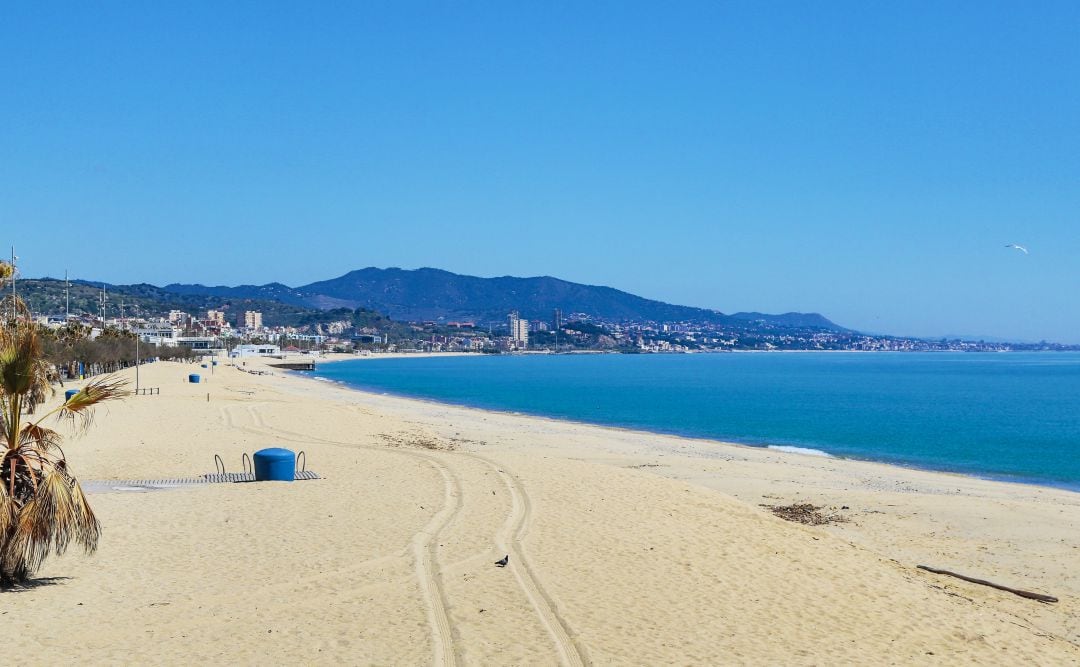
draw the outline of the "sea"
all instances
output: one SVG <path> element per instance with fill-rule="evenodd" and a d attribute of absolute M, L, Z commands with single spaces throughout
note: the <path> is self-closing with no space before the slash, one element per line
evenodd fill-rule
<path fill-rule="evenodd" d="M 605 354 L 493 355 L 368 359 L 319 365 L 314 375 L 360 389 L 487 409 L 733 442 L 812 455 L 870 460 L 921 468 L 1080 490 L 1080 353 L 882 353 L 802 352 L 646 355 Z"/>

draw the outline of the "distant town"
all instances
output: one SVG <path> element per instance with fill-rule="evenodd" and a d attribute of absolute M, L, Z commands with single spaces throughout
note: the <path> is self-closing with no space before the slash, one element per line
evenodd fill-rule
<path fill-rule="evenodd" d="M 293 353 L 336 352 L 340 353 L 421 352 L 528 353 L 610 352 L 619 353 L 707 353 L 742 351 L 861 351 L 873 352 L 944 351 L 992 352 L 1047 350 L 1078 350 L 1080 346 L 992 342 L 951 339 L 932 340 L 775 325 L 749 320 L 739 326 L 696 322 L 610 321 L 582 312 L 563 313 L 559 308 L 552 311 L 550 319 L 526 319 L 514 311 L 498 322 L 450 321 L 397 322 L 366 309 L 328 311 L 321 321 L 297 325 L 266 324 L 263 311 L 231 307 L 229 303 L 197 313 L 174 309 L 151 316 L 141 307 L 125 308 L 124 300 L 111 301 L 102 289 L 98 312 L 34 314 L 41 324 L 52 329 L 79 326 L 90 340 L 104 334 L 134 337 L 149 345 L 187 349 L 196 355 L 275 356 Z"/>
<path fill-rule="evenodd" d="M 189 358 L 202 355 L 277 356 L 293 353 L 465 352 L 491 354 L 606 352 L 633 354 L 756 351 L 983 352 L 1080 350 L 1080 345 L 904 337 L 864 333 L 846 329 L 817 314 L 722 313 L 646 300 L 617 290 L 569 283 L 552 278 L 483 279 L 432 269 L 412 270 L 368 268 L 300 289 L 277 284 L 216 288 L 197 285 L 118 285 L 47 278 L 17 280 L 17 288 L 32 317 L 52 333 L 60 348 L 71 348 L 76 342 L 101 340 L 105 356 L 120 363 L 137 353 L 125 347 L 136 342 L 158 349 L 139 351 L 163 358 Z M 544 306 L 555 301 L 576 302 L 575 309 Z"/>

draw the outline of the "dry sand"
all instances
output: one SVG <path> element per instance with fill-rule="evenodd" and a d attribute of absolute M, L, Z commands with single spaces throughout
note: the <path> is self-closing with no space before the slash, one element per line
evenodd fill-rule
<path fill-rule="evenodd" d="M 139 396 L 102 410 L 93 431 L 65 448 L 82 480 L 104 480 L 89 497 L 105 527 L 98 553 L 50 559 L 32 587 L 0 594 L 0 626 L 8 643 L 5 653 L 27 663 L 90 663 L 607 664 L 1080 664 L 1080 493 L 482 411 L 346 390 L 331 384 L 285 374 L 253 375 L 223 364 L 210 373 L 193 365 L 159 363 L 141 367 L 141 385 L 161 387 L 161 396 Z M 121 480 L 184 477 L 213 471 L 215 452 L 238 472 L 242 453 L 276 445 L 306 450 L 308 465 L 325 479 L 294 483 L 210 484 L 147 492 L 113 490 Z M 915 569 L 919 562 L 1058 596 L 1058 604 L 1044 604 Z M 811 501 L 849 521 L 815 528 L 782 521 L 760 505 Z M 208 383 L 186 384 L 188 372 L 201 372 Z M 508 553 L 508 568 L 492 564 Z"/>

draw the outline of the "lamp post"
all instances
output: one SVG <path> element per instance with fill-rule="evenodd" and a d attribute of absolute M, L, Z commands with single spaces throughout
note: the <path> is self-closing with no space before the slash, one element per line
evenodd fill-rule
<path fill-rule="evenodd" d="M 16 321 L 16 287 L 17 271 L 16 267 L 18 258 L 15 254 L 13 245 L 11 248 L 11 266 L 12 270 L 11 279 L 12 309 L 12 322 Z"/>

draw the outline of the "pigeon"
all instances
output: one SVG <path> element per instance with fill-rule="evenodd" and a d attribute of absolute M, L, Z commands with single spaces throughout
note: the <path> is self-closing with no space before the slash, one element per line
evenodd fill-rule
<path fill-rule="evenodd" d="M 501 559 L 495 562 L 494 564 L 499 567 L 504 567 L 508 564 L 509 558 L 508 554 Z"/>

